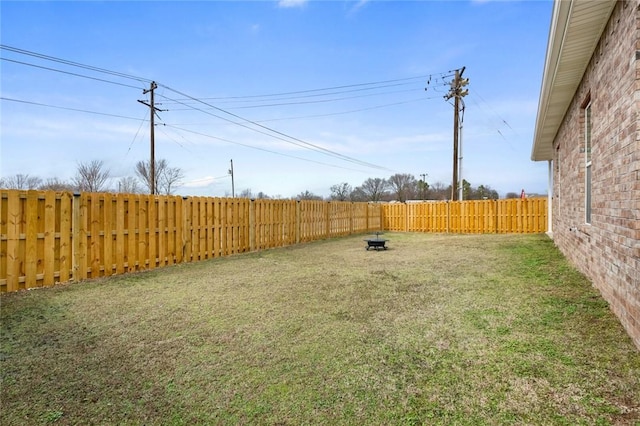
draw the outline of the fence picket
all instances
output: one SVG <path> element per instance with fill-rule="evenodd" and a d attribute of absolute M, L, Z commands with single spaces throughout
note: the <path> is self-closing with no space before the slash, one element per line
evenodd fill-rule
<path fill-rule="evenodd" d="M 19 283 L 19 279 L 22 274 L 21 266 L 24 258 L 20 253 L 19 249 L 20 243 L 20 229 L 21 215 L 23 210 L 20 205 L 19 193 L 16 191 L 10 191 L 7 195 L 6 202 L 3 196 L 3 202 L 6 206 L 3 210 L 7 216 L 7 229 L 6 233 L 7 237 L 7 253 L 5 257 L 7 263 L 6 270 L 6 291 L 16 291 L 20 289 Z"/>
<path fill-rule="evenodd" d="M 165 244 L 165 251 L 161 252 L 164 260 L 163 265 L 171 265 L 181 262 L 184 256 L 184 245 L 186 244 L 183 239 L 183 235 L 179 230 L 184 229 L 183 222 L 183 209 L 187 202 L 186 200 L 169 198 L 170 197 L 162 197 L 163 201 L 163 212 L 165 212 L 162 234 L 163 241 Z"/>
<path fill-rule="evenodd" d="M 88 231 L 87 235 L 88 241 L 87 245 L 88 249 L 88 278 L 96 278 L 100 276 L 100 266 L 103 260 L 101 254 L 102 245 L 100 241 L 101 219 L 101 212 L 99 194 L 90 193 L 86 195 L 88 220 Z"/>
<path fill-rule="evenodd" d="M 71 194 L 67 193 L 60 193 L 60 206 L 59 215 L 56 220 L 59 218 L 60 222 L 59 229 L 59 271 L 58 282 L 63 283 L 69 281 L 72 267 L 72 244 L 71 240 L 72 220 Z"/>
<path fill-rule="evenodd" d="M 148 263 L 147 267 L 150 269 L 156 268 L 158 256 L 157 252 L 158 230 L 158 220 L 157 216 L 158 202 L 158 197 L 154 196 L 149 198 L 148 207 L 148 238 Z"/>
<path fill-rule="evenodd" d="M 27 191 L 25 229 L 26 240 L 25 238 L 25 288 L 29 289 L 36 286 L 36 280 L 38 260 L 37 253 L 37 235 L 39 218 L 38 215 L 38 195 L 36 191 Z"/>
<path fill-rule="evenodd" d="M 53 192 L 48 192 L 44 194 L 44 227 L 43 231 L 44 239 L 44 256 L 44 266 L 43 283 L 52 283 L 50 284 L 43 284 L 46 285 L 51 285 L 54 281 L 54 274 L 56 263 L 56 254 L 59 253 L 59 247 L 56 251 L 56 194 Z"/>
<path fill-rule="evenodd" d="M 115 264 L 113 251 L 114 245 L 114 237 L 115 231 L 113 228 L 114 225 L 113 220 L 113 207 L 115 203 L 115 198 L 113 194 L 105 194 L 103 209 L 103 216 L 104 220 L 103 225 L 104 233 L 103 242 L 104 246 L 103 250 L 104 262 L 104 276 L 111 276 L 114 272 L 114 266 Z"/>
<path fill-rule="evenodd" d="M 116 194 L 115 223 L 116 230 L 115 237 L 115 251 L 116 255 L 115 260 L 115 270 L 116 274 L 120 274 L 124 273 L 125 233 L 125 194 Z"/>

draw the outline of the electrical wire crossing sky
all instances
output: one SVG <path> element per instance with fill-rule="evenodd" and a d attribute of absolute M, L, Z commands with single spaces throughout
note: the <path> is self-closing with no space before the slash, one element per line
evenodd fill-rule
<path fill-rule="evenodd" d="M 461 134 L 464 179 L 474 186 L 486 185 L 503 195 L 508 192 L 546 193 L 546 166 L 529 160 L 552 6 L 551 1 L 476 1 L 445 2 L 423 1 L 171 2 L 3 2 L 1 15 L 0 178 L 26 174 L 43 179 L 72 180 L 79 164 L 100 160 L 110 170 L 110 188 L 117 188 L 118 180 L 135 175 L 135 164 L 149 159 L 150 137 L 149 89 L 154 81 L 155 157 L 183 170 L 184 177 L 174 192 L 183 195 L 226 196 L 232 192 L 228 166 L 233 159 L 236 194 L 243 190 L 275 197 L 293 197 L 306 191 L 328 197 L 332 185 L 347 183 L 356 188 L 369 178 L 387 178 L 399 172 L 425 177 L 429 184 L 451 185 L 453 122 L 453 101 L 446 99 L 455 71 L 464 67 L 469 82 Z M 450 26 L 450 16 L 456 16 L 456 28 Z"/>

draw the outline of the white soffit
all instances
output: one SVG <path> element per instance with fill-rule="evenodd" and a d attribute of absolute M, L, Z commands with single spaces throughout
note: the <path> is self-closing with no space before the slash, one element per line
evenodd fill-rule
<path fill-rule="evenodd" d="M 552 17 L 535 129 L 535 133 L 531 156 L 532 161 L 552 160 L 553 156 L 553 141 L 596 47 L 616 3 L 616 0 L 555 0 Z"/>

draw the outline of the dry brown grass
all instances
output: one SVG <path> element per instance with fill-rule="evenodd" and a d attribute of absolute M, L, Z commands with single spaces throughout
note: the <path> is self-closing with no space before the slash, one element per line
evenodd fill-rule
<path fill-rule="evenodd" d="M 583 277 L 570 267 L 545 236 L 388 234 L 390 250 L 366 251 L 361 236 L 339 239 L 209 261 L 92 282 L 2 296 L 1 385 L 1 424 L 418 424 L 636 424 L 640 418 L 640 355 L 605 304 Z"/>

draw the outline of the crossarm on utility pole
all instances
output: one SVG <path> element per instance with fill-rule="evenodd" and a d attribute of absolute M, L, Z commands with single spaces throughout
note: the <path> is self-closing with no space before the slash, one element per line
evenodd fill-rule
<path fill-rule="evenodd" d="M 143 94 L 150 93 L 150 103 L 140 100 L 137 101 L 150 108 L 150 157 L 149 186 L 151 195 L 155 195 L 156 191 L 155 162 L 155 136 L 154 132 L 155 126 L 155 121 L 154 119 L 157 112 L 162 110 L 155 107 L 154 96 L 154 90 L 158 87 L 154 80 L 150 84 L 150 88 L 143 90 Z"/>
<path fill-rule="evenodd" d="M 453 140 L 453 166 L 452 187 L 451 200 L 455 201 L 462 198 L 462 196 L 458 197 L 458 186 L 459 182 L 458 169 L 460 161 L 459 157 L 459 141 L 460 119 L 460 99 L 468 94 L 468 90 L 460 90 L 468 84 L 468 79 L 462 79 L 462 75 L 466 67 L 462 67 L 461 69 L 455 70 L 454 80 L 451 83 L 451 90 L 444 98 L 448 100 L 453 97 L 454 99 L 454 117 Z M 459 183 L 462 190 L 462 182 Z"/>

